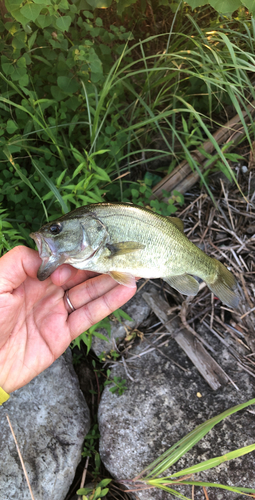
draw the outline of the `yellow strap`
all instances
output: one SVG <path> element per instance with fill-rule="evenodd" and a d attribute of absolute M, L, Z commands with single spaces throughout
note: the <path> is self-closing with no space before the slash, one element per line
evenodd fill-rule
<path fill-rule="evenodd" d="M 0 405 L 1 405 L 9 399 L 10 395 L 8 394 L 0 387 Z"/>

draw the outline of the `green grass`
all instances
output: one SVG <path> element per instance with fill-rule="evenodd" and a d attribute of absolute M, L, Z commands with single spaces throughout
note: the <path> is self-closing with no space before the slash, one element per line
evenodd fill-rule
<path fill-rule="evenodd" d="M 230 104 L 239 116 L 244 128 L 247 141 L 251 144 L 254 136 L 253 124 L 249 126 L 244 122 L 242 111 L 249 113 L 248 106 L 255 96 L 252 80 L 255 72 L 254 37 L 255 28 L 254 20 L 226 22 L 208 30 L 199 28 L 194 18 L 188 17 L 193 34 L 171 32 L 171 38 L 164 34 L 152 36 L 128 47 L 128 39 L 115 63 L 105 68 L 105 77 L 89 85 L 81 76 L 79 68 L 74 78 L 65 82 L 57 78 L 61 100 L 54 100 L 55 90 L 46 86 L 43 95 L 42 83 L 52 70 L 43 59 L 26 66 L 29 82 L 24 86 L 1 73 L 4 91 L 0 97 L 0 116 L 4 133 L 1 138 L 2 148 L 0 163 L 1 200 L 13 219 L 17 219 L 27 233 L 37 228 L 43 222 L 84 204 L 103 201 L 134 200 L 125 180 L 125 175 L 131 173 L 132 182 L 136 182 L 136 174 L 132 174 L 133 168 L 140 169 L 140 181 L 153 160 L 163 163 L 154 172 L 161 177 L 168 173 L 185 157 L 192 169 L 197 171 L 212 198 L 208 179 L 191 153 L 192 149 L 201 147 L 206 138 L 213 143 L 218 167 L 236 182 L 235 176 L 222 149 L 213 138 L 213 131 L 228 119 L 223 109 Z M 157 43 L 166 48 L 158 54 L 148 53 L 148 47 Z M 38 54 L 41 50 L 30 43 L 28 51 L 21 49 L 19 61 L 34 49 Z M 66 51 L 60 45 L 53 51 L 58 61 Z M 161 146 L 153 148 L 151 144 L 156 136 L 160 138 Z M 159 204 L 156 209 L 167 214 L 167 207 Z M 42 75 L 40 81 L 33 72 L 39 67 Z M 64 84 L 68 85 L 68 93 L 64 94 Z M 43 42 L 49 44 L 48 34 Z M 6 62 L 4 70 L 11 70 Z M 6 125 L 6 115 L 11 117 Z M 74 106 L 73 111 L 68 105 Z"/>
<path fill-rule="evenodd" d="M 130 483 L 130 490 L 135 491 L 142 487 L 153 487 L 161 489 L 171 494 L 175 497 L 187 500 L 192 500 L 181 494 L 171 487 L 177 484 L 179 485 L 194 485 L 202 487 L 211 487 L 223 489 L 232 492 L 236 492 L 254 498 L 255 489 L 243 487 L 237 487 L 201 481 L 194 481 L 193 475 L 210 469 L 216 467 L 224 462 L 240 457 L 255 450 L 255 444 L 254 444 L 226 453 L 222 456 L 213 458 L 184 469 L 172 474 L 162 477 L 163 474 L 191 449 L 216 425 L 224 419 L 254 403 L 255 405 L 255 398 L 247 402 L 228 409 L 219 415 L 210 419 L 197 427 L 174 445 L 143 470 L 140 474 L 130 481 L 124 480 L 125 484 Z"/>

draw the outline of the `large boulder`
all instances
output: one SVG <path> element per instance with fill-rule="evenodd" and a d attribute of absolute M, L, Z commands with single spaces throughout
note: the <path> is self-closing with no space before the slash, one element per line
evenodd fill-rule
<path fill-rule="evenodd" d="M 211 389 L 173 339 L 169 338 L 168 345 L 142 355 L 146 348 L 155 346 L 152 342 L 155 338 L 140 343 L 132 351 L 132 363 L 127 363 L 128 369 L 135 382 L 128 380 L 123 366 L 119 365 L 112 370 L 112 375 L 127 379 L 127 390 L 120 396 L 109 391 L 109 386 L 104 389 L 99 408 L 100 444 L 100 454 L 105 465 L 114 478 L 120 480 L 133 478 L 160 455 L 199 424 L 233 406 L 255 397 L 255 388 L 254 379 L 240 369 L 235 360 L 219 342 L 205 331 L 200 330 L 200 334 L 210 343 L 217 353 L 217 360 L 236 384 L 239 391 L 230 383 L 216 391 Z M 170 471 L 176 471 L 210 458 L 218 456 L 235 449 L 255 442 L 255 425 L 254 406 L 233 415 L 219 424 L 200 442 L 183 457 Z M 202 480 L 255 488 L 255 452 L 200 474 L 197 480 Z M 136 493 L 139 500 L 169 500 L 175 498 L 163 491 L 153 489 Z M 241 495 L 217 489 L 209 488 L 209 500 L 234 500 Z M 191 487 L 179 487 L 179 491 L 191 498 Z M 205 498 L 203 491 L 196 487 L 195 492 L 196 500 Z M 182 366 L 187 371 L 182 371 L 173 361 Z"/>
<path fill-rule="evenodd" d="M 89 411 L 72 365 L 72 360 L 70 348 L 54 364 L 33 380 L 26 386 L 14 392 L 11 397 L 0 409 L 0 427 L 1 431 L 0 448 L 0 500 L 32 500 L 29 491 L 11 432 L 7 421 L 6 414 L 10 418 L 26 468 L 34 497 L 41 500 L 63 500 L 69 489 L 74 477 L 77 466 L 81 458 L 82 444 L 90 425 Z"/>

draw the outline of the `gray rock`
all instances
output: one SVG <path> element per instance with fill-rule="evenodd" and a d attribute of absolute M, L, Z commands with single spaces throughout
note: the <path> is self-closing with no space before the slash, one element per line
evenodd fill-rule
<path fill-rule="evenodd" d="M 132 329 L 137 328 L 148 316 L 150 312 L 150 308 L 143 298 L 142 294 L 145 290 L 149 291 L 152 286 L 151 284 L 146 284 L 136 295 L 123 306 L 120 308 L 124 311 L 132 318 L 132 321 L 122 319 L 121 323 L 117 321 L 111 321 L 111 334 L 109 338 L 106 329 L 98 329 L 99 332 L 108 337 L 110 341 L 105 341 L 96 337 L 93 337 L 92 348 L 96 355 L 99 356 L 103 352 L 107 353 L 115 347 L 113 341 L 114 338 L 117 342 L 121 340 L 126 336 L 127 332 L 127 328 Z M 139 281 L 138 289 L 141 283 Z"/>
<path fill-rule="evenodd" d="M 100 453 L 105 466 L 116 479 L 132 479 L 155 459 L 199 424 L 233 406 L 249 400 L 255 396 L 255 388 L 254 379 L 249 378 L 248 374 L 240 370 L 234 359 L 218 342 L 215 338 L 209 337 L 207 332 L 200 333 L 218 351 L 217 360 L 232 378 L 241 391 L 236 391 L 231 383 L 215 392 L 210 388 L 172 338 L 165 347 L 135 359 L 126 365 L 136 382 L 127 381 L 128 388 L 122 396 L 109 392 L 109 386 L 104 389 L 99 409 L 100 445 Z M 170 471 L 173 472 L 255 442 L 255 425 L 254 406 L 249 408 L 230 417 L 219 424 L 200 442 L 183 457 Z M 201 474 L 195 479 L 225 484 L 255 488 L 255 458 L 254 452 Z M 175 498 L 164 491 L 154 489 L 137 493 L 137 498 L 144 500 L 167 500 Z M 210 500 L 231 500 L 240 498 L 240 494 L 231 493 L 220 489 L 209 488 L 208 492 Z M 112 374 L 127 379 L 124 369 L 120 365 L 113 369 Z M 149 344 L 145 341 L 134 348 L 132 354 L 139 355 Z M 178 487 L 178 491 L 191 498 L 191 487 Z M 196 486 L 195 491 L 196 500 L 205 498 L 203 491 Z M 184 372 L 165 357 L 167 356 L 184 367 L 188 371 Z"/>
<path fill-rule="evenodd" d="M 11 397 L 0 409 L 0 427 L 1 431 L 0 448 L 0 500 L 32 500 L 30 495 L 6 416 L 8 414 L 16 436 L 28 475 L 32 490 L 36 500 L 63 500 L 73 480 L 77 466 L 81 458 L 82 444 L 90 425 L 89 410 L 79 387 L 76 374 L 73 369 L 70 348 L 54 364 L 37 377 L 26 386 L 14 392 Z"/>

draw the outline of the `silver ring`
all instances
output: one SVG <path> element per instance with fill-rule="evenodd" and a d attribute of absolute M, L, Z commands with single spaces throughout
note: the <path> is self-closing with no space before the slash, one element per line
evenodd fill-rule
<path fill-rule="evenodd" d="M 70 310 L 68 310 L 68 307 L 66 307 L 67 310 L 69 314 L 75 311 L 75 309 L 73 305 L 70 300 L 69 295 L 69 291 L 68 289 L 65 293 L 64 298 L 64 300 L 66 304 L 66 306 L 69 306 Z"/>

